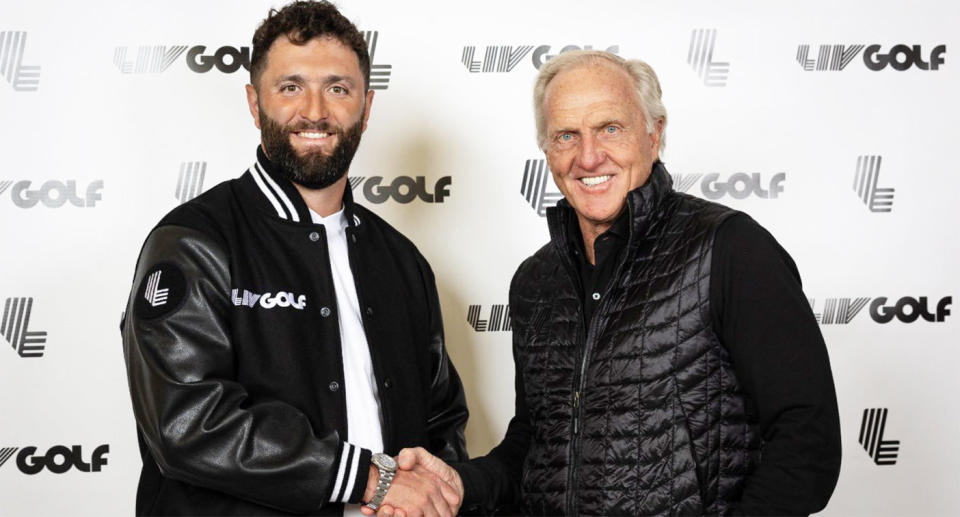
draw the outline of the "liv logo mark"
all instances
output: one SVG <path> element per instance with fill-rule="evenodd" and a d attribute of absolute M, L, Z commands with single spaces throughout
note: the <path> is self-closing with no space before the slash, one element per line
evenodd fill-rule
<path fill-rule="evenodd" d="M 189 47 L 185 45 L 166 46 L 162 45 L 141 45 L 136 48 L 136 56 L 132 61 L 128 61 L 128 47 L 124 46 L 115 48 L 113 59 L 114 64 L 123 74 L 155 74 L 165 72 Z"/>
<path fill-rule="evenodd" d="M 539 216 L 545 216 L 546 209 L 555 205 L 559 199 L 563 197 L 560 192 L 547 192 L 547 186 L 551 183 L 551 174 L 545 159 L 527 159 L 525 165 L 523 179 L 521 187 L 521 193 L 532 208 L 534 208 Z"/>
<path fill-rule="evenodd" d="M 829 298 L 825 299 L 822 312 L 814 312 L 816 320 L 822 324 L 849 324 L 852 320 L 866 305 L 872 299 L 868 297 L 861 297 L 857 298 Z M 815 300 L 809 299 L 811 308 L 815 310 Z"/>
<path fill-rule="evenodd" d="M 512 329 L 511 320 L 509 312 L 509 305 L 495 304 L 490 307 L 489 317 L 486 319 L 481 319 L 481 305 L 470 305 L 468 309 L 467 320 L 470 325 L 478 332 L 510 331 Z"/>
<path fill-rule="evenodd" d="M 148 277 L 147 285 L 144 295 L 147 302 L 153 307 L 166 305 L 169 294 L 169 288 L 160 288 L 160 280 L 162 275 L 162 271 L 156 271 Z"/>
<path fill-rule="evenodd" d="M 796 59 L 805 71 L 822 71 L 826 70 L 837 71 L 843 70 L 859 53 L 864 47 L 864 45 L 820 45 L 817 58 L 815 60 L 809 58 L 810 50 L 810 45 L 804 44 L 800 44 L 798 48 Z"/>
<path fill-rule="evenodd" d="M 20 298 L 7 298 L 4 304 L 3 314 L 0 320 L 0 333 L 20 356 L 24 358 L 43 356 L 47 335 L 47 331 L 28 331 L 33 303 L 33 298 Z"/>
<path fill-rule="evenodd" d="M 871 212 L 891 212 L 892 210 L 895 188 L 881 188 L 878 184 L 882 156 L 863 155 L 858 157 L 854 180 L 853 189 Z"/>
<path fill-rule="evenodd" d="M 694 29 L 691 33 L 687 62 L 703 81 L 704 85 L 711 87 L 721 87 L 726 86 L 730 66 L 729 62 L 713 61 L 717 33 L 717 29 Z"/>
<path fill-rule="evenodd" d="M 38 91 L 41 66 L 33 65 L 24 65 L 23 60 L 28 32 L 22 31 L 0 31 L 0 73 L 16 92 Z"/>
<path fill-rule="evenodd" d="M 371 64 L 370 77 L 370 88 L 374 90 L 387 90 L 392 70 L 392 65 L 386 64 L 373 64 L 378 40 L 378 31 L 364 31 L 363 36 L 367 46 Z"/>
<path fill-rule="evenodd" d="M 900 440 L 885 440 L 884 435 L 888 412 L 888 408 L 864 408 L 859 437 L 859 442 L 872 459 L 876 465 L 895 465 L 898 456 Z"/>
<path fill-rule="evenodd" d="M 487 46 L 482 61 L 475 60 L 476 52 L 476 46 L 467 46 L 463 47 L 461 61 L 468 70 L 473 73 L 486 72 L 509 72 L 513 70 L 521 60 L 531 52 L 535 48 L 531 45 L 515 46 Z"/>

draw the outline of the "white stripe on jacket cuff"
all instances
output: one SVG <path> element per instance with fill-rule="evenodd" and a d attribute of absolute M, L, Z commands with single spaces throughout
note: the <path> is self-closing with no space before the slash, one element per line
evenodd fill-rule
<path fill-rule="evenodd" d="M 344 441 L 339 454 L 336 470 L 336 476 L 330 498 L 330 502 L 337 503 L 358 503 L 365 491 L 372 452 Z"/>

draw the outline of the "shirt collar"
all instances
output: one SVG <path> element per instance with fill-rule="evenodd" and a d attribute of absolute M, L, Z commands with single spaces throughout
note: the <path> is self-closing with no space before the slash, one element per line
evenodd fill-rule
<path fill-rule="evenodd" d="M 601 253 L 601 246 L 612 239 L 614 244 L 611 248 L 609 245 L 606 249 L 617 250 L 627 241 L 629 234 L 629 212 L 628 208 L 625 204 L 623 209 L 611 226 L 594 240 L 594 255 L 598 264 Z M 578 217 L 574 215 L 567 220 L 567 230 L 569 237 L 569 245 L 572 253 L 585 262 L 583 237 L 579 227 Z"/>
<path fill-rule="evenodd" d="M 314 224 L 322 224 L 329 230 L 344 231 L 348 226 L 348 224 L 344 209 L 342 207 L 340 210 L 328 216 L 324 217 L 311 209 L 309 209 L 311 219 Z"/>

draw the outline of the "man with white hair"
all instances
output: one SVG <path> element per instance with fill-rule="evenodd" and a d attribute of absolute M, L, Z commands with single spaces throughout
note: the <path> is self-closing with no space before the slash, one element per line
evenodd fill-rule
<path fill-rule="evenodd" d="M 840 433 L 836 397 L 825 343 L 802 289 L 795 263 L 774 238 L 746 214 L 672 190 L 672 180 L 660 158 L 667 118 L 657 77 L 649 65 L 604 52 L 567 52 L 544 65 L 536 81 L 534 98 L 539 142 L 564 199 L 547 212 L 551 241 L 519 266 L 510 288 L 516 373 L 516 411 L 502 443 L 484 457 L 449 467 L 419 448 L 400 452 L 400 468 L 424 465 L 463 492 L 465 508 L 488 512 L 511 505 L 525 514 L 644 515 L 797 515 L 820 511 L 831 497 L 840 469 Z"/>

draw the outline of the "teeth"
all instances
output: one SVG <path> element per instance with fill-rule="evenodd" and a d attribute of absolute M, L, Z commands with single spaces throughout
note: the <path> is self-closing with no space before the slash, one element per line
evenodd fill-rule
<path fill-rule="evenodd" d="M 581 181 L 588 186 L 592 186 L 600 184 L 605 182 L 609 180 L 613 175 L 603 175 L 601 176 L 591 177 L 587 177 L 581 178 Z"/>
<path fill-rule="evenodd" d="M 299 132 L 298 135 L 302 137 L 307 138 L 319 139 L 327 137 L 329 133 L 321 132 Z"/>

